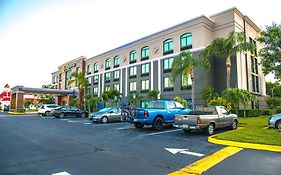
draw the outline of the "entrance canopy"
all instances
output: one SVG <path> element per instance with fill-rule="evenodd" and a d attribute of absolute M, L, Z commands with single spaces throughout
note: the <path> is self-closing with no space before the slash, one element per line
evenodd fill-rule
<path fill-rule="evenodd" d="M 77 91 L 75 90 L 69 90 L 53 89 L 36 88 L 25 87 L 21 86 L 16 86 L 11 89 L 12 90 L 12 94 L 19 92 L 21 92 L 25 94 L 38 94 L 51 95 L 55 96 L 66 95 L 76 95 L 77 93 Z"/>

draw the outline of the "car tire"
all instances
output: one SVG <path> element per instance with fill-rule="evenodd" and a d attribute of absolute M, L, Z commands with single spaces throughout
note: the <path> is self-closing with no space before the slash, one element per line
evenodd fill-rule
<path fill-rule="evenodd" d="M 159 130 L 163 129 L 164 123 L 163 119 L 161 117 L 157 117 L 154 121 L 152 125 L 152 127 L 154 130 L 161 131 Z"/>
<path fill-rule="evenodd" d="M 65 114 L 64 113 L 60 113 L 59 116 L 59 118 L 64 118 L 65 116 Z"/>
<path fill-rule="evenodd" d="M 108 118 L 106 117 L 102 117 L 101 120 L 102 123 L 105 124 L 108 122 Z"/>
<path fill-rule="evenodd" d="M 45 114 L 46 117 L 49 117 L 50 115 L 50 111 L 46 111 Z"/>
<path fill-rule="evenodd" d="M 191 130 L 189 129 L 183 129 L 184 133 L 186 134 L 191 133 Z"/>
<path fill-rule="evenodd" d="M 274 128 L 281 130 L 281 121 L 277 121 L 276 123 L 276 127 Z"/>
<path fill-rule="evenodd" d="M 234 120 L 231 125 L 231 129 L 233 130 L 237 129 L 237 120 Z"/>
<path fill-rule="evenodd" d="M 214 124 L 212 123 L 210 123 L 207 128 L 207 131 L 208 135 L 213 135 L 215 130 Z"/>
<path fill-rule="evenodd" d="M 86 114 L 85 113 L 81 113 L 81 117 L 84 118 L 86 117 Z"/>
<path fill-rule="evenodd" d="M 140 129 L 142 129 L 144 126 L 144 124 L 142 123 L 134 123 L 135 128 Z"/>

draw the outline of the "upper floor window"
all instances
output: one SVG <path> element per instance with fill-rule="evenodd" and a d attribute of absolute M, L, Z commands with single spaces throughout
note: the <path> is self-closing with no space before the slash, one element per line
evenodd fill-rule
<path fill-rule="evenodd" d="M 131 67 L 129 69 L 129 77 L 132 78 L 136 78 L 137 71 L 137 67 L 135 66 Z"/>
<path fill-rule="evenodd" d="M 104 88 L 105 91 L 109 91 L 110 89 L 110 85 L 106 86 Z"/>
<path fill-rule="evenodd" d="M 99 80 L 98 81 L 99 77 L 100 76 L 96 75 L 94 77 L 94 84 L 97 84 Z"/>
<path fill-rule="evenodd" d="M 109 59 L 108 58 L 105 62 L 105 70 L 111 69 L 110 68 L 111 64 L 111 60 Z"/>
<path fill-rule="evenodd" d="M 252 73 L 258 74 L 258 59 L 253 56 L 251 56 L 251 65 Z"/>
<path fill-rule="evenodd" d="M 88 65 L 87 68 L 87 74 L 91 74 L 92 69 L 91 65 Z"/>
<path fill-rule="evenodd" d="M 180 50 L 182 51 L 187 49 L 191 49 L 192 47 L 192 34 L 190 33 L 187 33 L 183 34 L 180 38 Z"/>
<path fill-rule="evenodd" d="M 141 59 L 142 61 L 145 60 L 149 59 L 149 48 L 150 47 L 146 46 L 142 48 L 141 51 Z"/>
<path fill-rule="evenodd" d="M 132 91 L 136 91 L 136 82 L 130 82 L 129 86 L 129 90 Z"/>
<path fill-rule="evenodd" d="M 88 85 L 91 85 L 92 83 L 92 77 L 88 77 Z"/>
<path fill-rule="evenodd" d="M 99 95 L 98 94 L 98 87 L 94 87 L 93 90 L 94 97 L 95 96 Z"/>
<path fill-rule="evenodd" d="M 113 72 L 113 79 L 115 80 L 119 80 L 120 76 L 120 70 L 117 70 Z"/>
<path fill-rule="evenodd" d="M 184 89 L 190 89 L 192 84 L 191 77 L 189 76 L 182 75 L 181 78 L 181 87 L 182 91 Z"/>
<path fill-rule="evenodd" d="M 164 41 L 163 46 L 163 55 L 164 55 L 168 54 L 173 53 L 174 46 L 173 39 L 168 39 Z"/>
<path fill-rule="evenodd" d="M 136 63 L 136 56 L 137 52 L 134 50 L 130 52 L 130 63 Z"/>
<path fill-rule="evenodd" d="M 108 72 L 109 73 L 105 73 L 105 82 L 109 82 L 110 80 L 110 73 Z"/>
<path fill-rule="evenodd" d="M 120 90 L 120 85 L 118 84 L 114 84 L 113 87 L 115 89 L 118 91 Z"/>
<path fill-rule="evenodd" d="M 77 67 L 76 70 L 76 72 L 81 72 L 81 68 L 79 67 Z"/>
<path fill-rule="evenodd" d="M 148 76 L 149 74 L 149 70 L 150 72 L 149 67 L 150 69 L 149 63 L 141 65 L 141 76 Z"/>
<path fill-rule="evenodd" d="M 94 73 L 98 72 L 98 63 L 95 63 L 94 66 Z"/>
<path fill-rule="evenodd" d="M 120 59 L 119 56 L 115 56 L 114 59 L 114 68 L 119 67 L 120 63 Z"/>
<path fill-rule="evenodd" d="M 141 92 L 143 92 L 143 93 L 148 91 L 149 89 L 149 80 L 142 80 L 141 83 Z"/>
<path fill-rule="evenodd" d="M 251 42 L 253 46 L 254 44 L 254 48 L 253 52 L 251 52 L 252 55 L 257 56 L 256 42 L 255 40 L 250 37 L 249 40 L 250 44 Z"/>
<path fill-rule="evenodd" d="M 164 77 L 164 91 L 173 91 L 174 87 L 174 85 L 171 79 L 171 77 Z"/>
<path fill-rule="evenodd" d="M 171 71 L 172 65 L 174 58 L 166 58 L 168 59 L 164 59 L 163 62 L 163 71 L 164 73 L 169 72 Z"/>

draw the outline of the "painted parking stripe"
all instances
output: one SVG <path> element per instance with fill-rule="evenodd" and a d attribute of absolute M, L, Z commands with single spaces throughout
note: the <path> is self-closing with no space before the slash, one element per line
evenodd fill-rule
<path fill-rule="evenodd" d="M 126 127 L 116 128 L 119 130 L 125 130 L 134 129 L 134 127 L 133 127 L 129 126 L 131 127 Z"/>
<path fill-rule="evenodd" d="M 147 134 L 150 136 L 162 134 L 173 132 L 182 131 L 182 129 L 176 129 L 172 130 L 165 131 L 153 133 Z"/>
<path fill-rule="evenodd" d="M 63 172 L 55 173 L 51 175 L 72 175 L 68 173 L 69 172 L 64 171 Z"/>
<path fill-rule="evenodd" d="M 86 122 L 82 124 L 88 125 L 92 124 L 92 122 Z"/>
<path fill-rule="evenodd" d="M 201 175 L 201 174 L 217 164 L 227 158 L 243 150 L 243 148 L 233 147 L 226 147 L 213 154 L 202 159 L 177 171 L 171 173 L 168 175 L 192 175 L 196 174 L 197 175 Z"/>

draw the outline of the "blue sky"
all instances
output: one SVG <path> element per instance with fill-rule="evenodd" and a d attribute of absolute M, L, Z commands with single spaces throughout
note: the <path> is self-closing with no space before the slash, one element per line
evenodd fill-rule
<path fill-rule="evenodd" d="M 278 1 L 268 0 L 262 3 L 254 0 L 199 0 L 195 1 L 177 0 L 170 1 L 162 0 L 136 0 L 132 1 L 128 0 L 25 0 L 0 0 L 0 53 L 1 65 L 0 72 L 1 76 L 0 81 L 0 88 L 8 83 L 12 86 L 21 85 L 33 87 L 41 87 L 41 85 L 51 83 L 51 73 L 57 70 L 58 66 L 68 61 L 83 55 L 89 58 L 135 40 L 175 25 L 182 22 L 199 16 L 203 14 L 209 16 L 213 14 L 236 6 L 240 11 L 248 16 L 259 26 L 269 25 L 274 21 L 280 24 L 280 13 Z"/>

